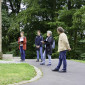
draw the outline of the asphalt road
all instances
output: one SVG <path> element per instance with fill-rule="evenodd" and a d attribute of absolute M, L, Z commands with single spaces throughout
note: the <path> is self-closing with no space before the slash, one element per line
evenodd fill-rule
<path fill-rule="evenodd" d="M 52 72 L 52 68 L 53 69 L 57 66 L 58 62 L 58 61 L 59 60 L 56 59 L 52 60 L 52 66 L 48 66 L 44 65 L 46 66 L 42 66 L 41 67 L 40 62 L 34 62 L 37 60 L 27 60 L 26 62 L 39 68 L 39 70 L 40 68 L 43 73 L 43 77 L 36 81 L 30 83 L 24 84 L 22 85 L 85 85 L 85 64 L 83 63 L 81 63 L 67 60 L 69 61 L 67 61 L 68 65 L 68 68 L 67 73 Z M 46 60 L 46 64 L 48 64 L 48 60 Z M 62 70 L 62 67 L 61 68 Z"/>

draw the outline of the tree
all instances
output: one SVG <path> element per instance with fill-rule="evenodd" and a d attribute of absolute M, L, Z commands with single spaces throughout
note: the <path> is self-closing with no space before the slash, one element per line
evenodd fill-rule
<path fill-rule="evenodd" d="M 4 35 L 2 36 L 6 36 L 5 33 L 7 34 L 7 37 L 9 41 L 7 41 L 7 43 L 12 44 L 16 43 L 18 36 L 19 38 L 19 33 L 21 29 L 25 32 L 25 36 L 26 36 L 28 41 L 27 45 L 27 49 L 26 54 L 27 54 L 27 58 L 34 58 L 36 57 L 36 53 L 35 49 L 34 44 L 36 33 L 37 30 L 41 30 L 41 31 L 44 36 L 45 39 L 46 35 L 46 31 L 48 30 L 52 30 L 53 34 L 54 39 L 55 37 L 56 43 L 56 47 L 54 51 L 53 49 L 53 57 L 54 59 L 57 55 L 59 53 L 55 50 L 57 50 L 57 45 L 58 37 L 56 32 L 56 28 L 59 26 L 61 26 L 65 29 L 66 35 L 67 33 L 71 46 L 72 50 L 69 54 L 68 52 L 68 56 L 72 56 L 72 58 L 77 58 L 78 60 L 78 55 L 80 59 L 80 55 L 83 53 L 81 48 L 83 48 L 81 44 L 80 45 L 80 40 L 84 39 L 85 38 L 85 34 L 84 36 L 83 33 L 85 23 L 84 22 L 85 18 L 84 14 L 85 14 L 84 10 L 85 10 L 84 4 L 85 6 L 85 1 L 83 0 L 22 0 L 22 2 L 17 0 L 5 0 L 3 8 L 7 10 L 3 11 L 3 15 L 5 11 L 6 17 L 4 14 L 3 16 L 3 20 L 4 25 L 3 28 Z M 22 4 L 26 6 L 26 9 L 24 10 L 20 10 L 20 4 Z M 9 7 L 10 7 L 12 11 L 10 15 L 8 12 Z M 7 6 L 6 2 L 9 2 L 10 4 L 10 6 Z M 5 28 L 7 28 L 6 32 L 5 29 Z M 7 50 L 10 51 L 10 50 L 11 49 Z M 7 22 L 6 24 L 4 23 Z M 15 46 L 16 48 L 16 45 Z M 11 50 L 12 52 L 12 49 Z"/>

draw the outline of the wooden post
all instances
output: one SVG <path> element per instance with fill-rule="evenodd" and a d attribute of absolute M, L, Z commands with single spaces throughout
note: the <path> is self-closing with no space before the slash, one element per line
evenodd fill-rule
<path fill-rule="evenodd" d="M 2 58 L 2 17 L 1 13 L 2 3 L 1 5 L 2 1 L 3 0 L 0 0 L 0 58 Z"/>

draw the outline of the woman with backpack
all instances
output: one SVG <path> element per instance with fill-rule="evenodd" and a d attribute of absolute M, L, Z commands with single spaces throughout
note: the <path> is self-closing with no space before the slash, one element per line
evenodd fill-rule
<path fill-rule="evenodd" d="M 18 39 L 19 48 L 21 55 L 21 61 L 25 61 L 25 53 L 27 40 L 25 36 L 24 37 L 24 33 L 23 30 L 20 34 L 20 37 Z"/>
<path fill-rule="evenodd" d="M 51 66 L 51 61 L 52 49 L 53 41 L 52 32 L 51 31 L 47 31 L 47 36 L 46 40 L 42 41 L 42 42 L 45 46 L 44 52 L 43 55 L 43 62 L 39 65 L 45 65 L 45 63 L 46 55 L 47 55 L 49 60 L 49 64 L 46 66 Z"/>

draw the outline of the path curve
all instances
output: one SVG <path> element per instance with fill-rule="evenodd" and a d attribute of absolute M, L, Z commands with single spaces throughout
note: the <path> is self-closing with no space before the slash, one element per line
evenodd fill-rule
<path fill-rule="evenodd" d="M 81 63 L 73 61 L 69 61 L 68 59 L 67 63 L 68 61 L 68 72 L 66 73 L 62 73 L 54 72 L 50 71 L 55 68 L 58 63 L 58 61 L 59 60 L 55 59 L 53 60 L 52 61 L 52 66 L 49 67 L 45 65 L 46 66 L 40 66 L 40 62 L 38 63 L 34 62 L 37 60 L 26 60 L 26 62 L 37 67 L 42 70 L 43 74 L 43 77 L 41 78 L 37 81 L 31 82 L 32 83 L 22 84 L 23 85 L 85 85 L 85 64 L 83 63 Z M 45 61 L 48 62 L 48 60 Z"/>
<path fill-rule="evenodd" d="M 67 73 L 52 72 L 52 69 L 54 69 L 58 63 L 58 60 L 57 59 L 53 59 L 52 62 L 52 66 L 49 66 L 49 67 L 45 65 L 46 66 L 42 66 L 41 67 L 40 62 L 36 62 L 35 58 L 34 60 L 30 59 L 25 61 L 27 62 L 26 63 L 30 64 L 40 69 L 41 69 L 41 70 L 43 73 L 43 77 L 42 77 L 38 80 L 30 83 L 22 84 L 23 85 L 85 85 L 85 64 L 83 63 L 81 63 L 73 61 L 68 60 L 67 62 L 68 64 L 68 69 Z M 15 59 L 14 61 L 10 61 L 9 63 L 14 62 L 19 63 L 19 59 Z M 46 60 L 46 65 L 48 61 L 49 60 Z M 9 61 L 5 61 L 6 64 L 6 62 L 7 62 Z M 1 62 L 2 62 L 5 63 L 2 61 L 0 61 Z"/>
<path fill-rule="evenodd" d="M 36 76 L 30 80 L 22 81 L 17 83 L 11 84 L 7 84 L 10 85 L 19 85 L 28 83 L 33 82 L 41 78 L 43 74 L 42 75 L 42 71 L 38 68 L 32 65 L 30 66 L 33 66 L 36 72 Z M 18 60 L 14 59 L 11 61 L 0 60 L 0 63 L 3 64 L 10 64 L 14 63 L 17 64 L 22 63 L 24 62 L 20 62 L 19 58 Z M 24 63 L 26 63 L 25 61 Z"/>

